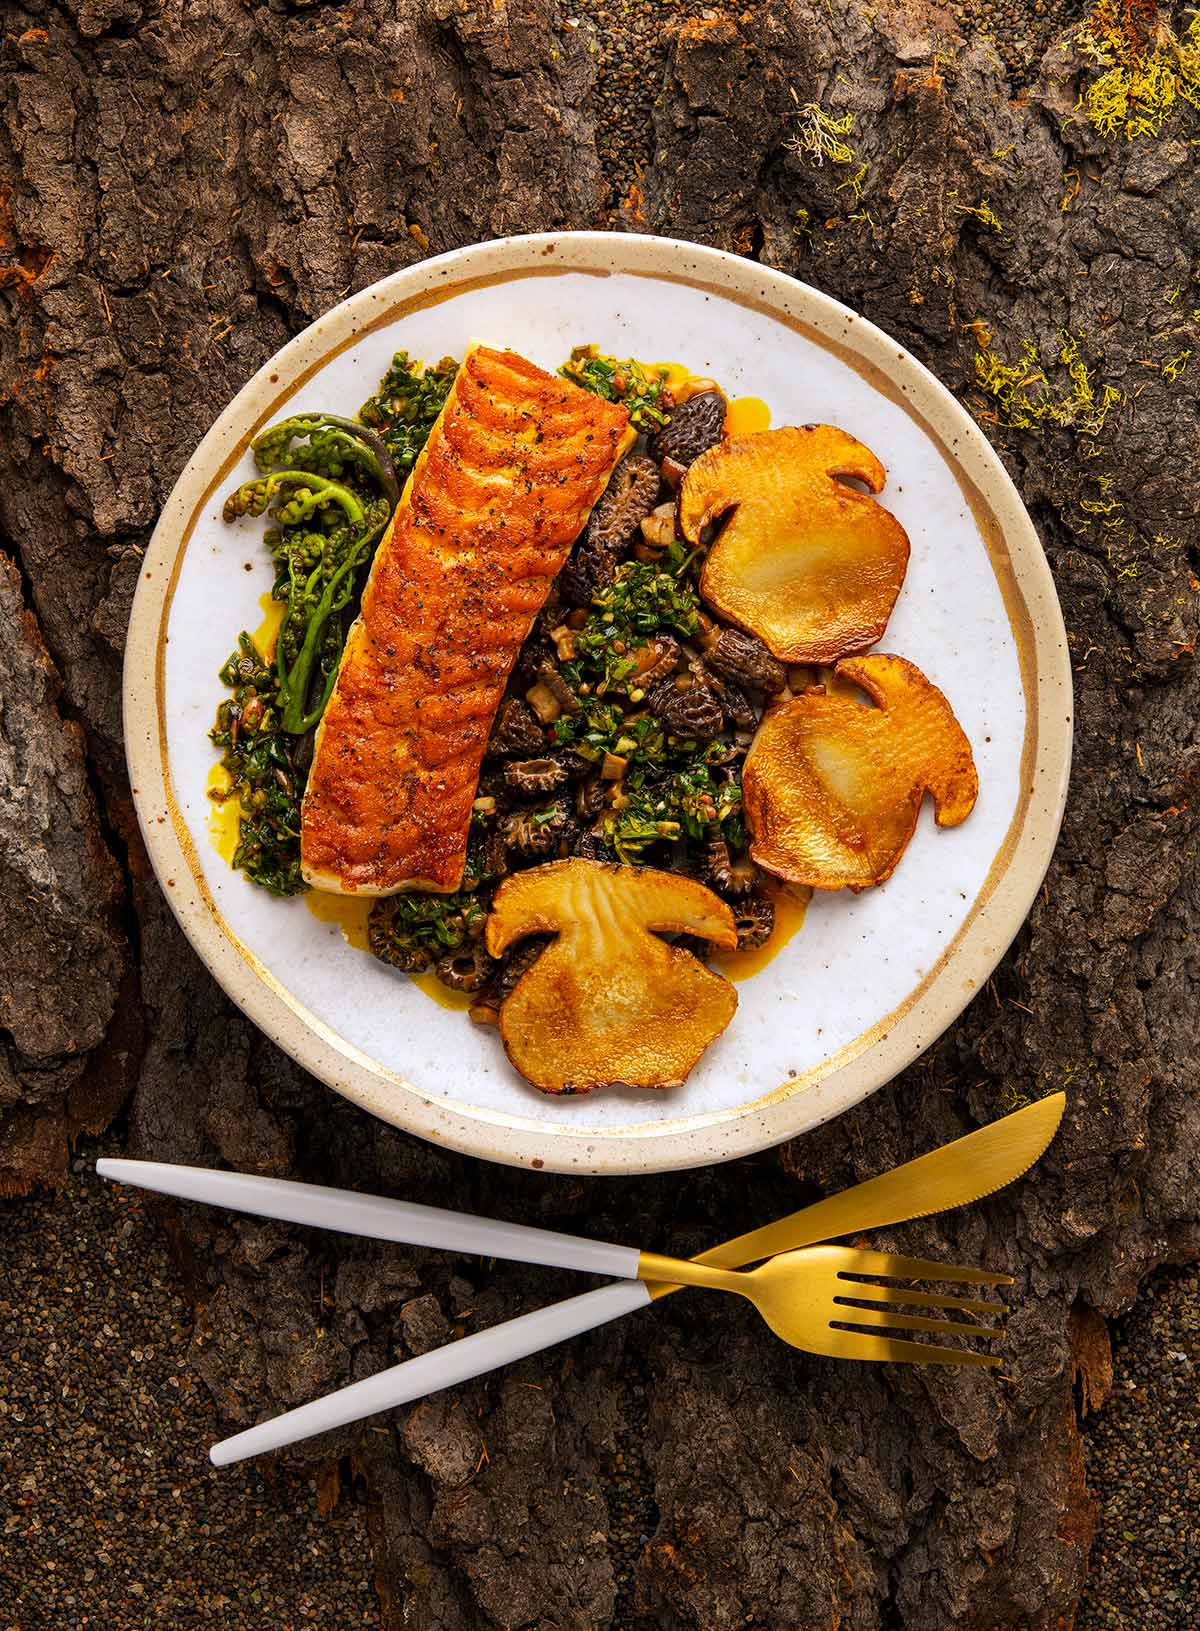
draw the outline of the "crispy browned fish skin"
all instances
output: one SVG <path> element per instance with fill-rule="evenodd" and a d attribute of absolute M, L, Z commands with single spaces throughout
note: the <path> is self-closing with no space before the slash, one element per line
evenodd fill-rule
<path fill-rule="evenodd" d="M 521 645 L 625 443 L 627 411 L 542 370 L 516 354 L 475 347 L 468 353 L 376 557 L 359 617 L 346 643 L 336 687 L 322 721 L 302 809 L 302 862 L 306 881 L 330 892 L 384 895 L 406 888 L 452 891 L 461 883 L 472 803 L 491 722 Z"/>
<path fill-rule="evenodd" d="M 657 938 L 664 931 L 697 935 L 729 951 L 737 945 L 737 932 L 730 906 L 696 880 L 653 868 L 615 865 L 574 858 L 520 871 L 504 881 L 496 895 L 486 929 L 487 950 L 497 957 L 527 934 L 550 932 L 557 936 L 519 980 L 500 1009 L 500 1032 L 511 1063 L 537 1088 L 551 1094 L 575 1094 L 614 1084 L 651 1088 L 680 1086 L 707 1046 L 727 1027 L 738 1005 L 735 989 L 686 950 Z"/>
<path fill-rule="evenodd" d="M 878 653 L 838 663 L 835 674 L 867 691 L 878 706 L 871 709 L 847 696 L 827 695 L 819 687 L 767 711 L 742 773 L 744 807 L 755 863 L 784 880 L 823 889 L 861 889 L 888 879 L 913 834 L 925 791 L 933 794 L 936 824 L 945 828 L 965 821 L 976 801 L 979 785 L 971 748 L 945 696 L 913 664 L 898 656 Z"/>

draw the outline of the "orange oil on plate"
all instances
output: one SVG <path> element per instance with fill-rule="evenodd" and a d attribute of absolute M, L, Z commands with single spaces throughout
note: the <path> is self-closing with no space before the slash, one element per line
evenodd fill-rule
<path fill-rule="evenodd" d="M 217 853 L 230 865 L 239 841 L 239 827 L 241 812 L 240 802 L 236 796 L 221 800 L 209 797 L 206 822 L 209 839 Z M 225 794 L 230 788 L 230 776 L 219 760 L 212 765 L 207 776 L 206 787 L 209 793 Z"/>
<path fill-rule="evenodd" d="M 728 403 L 724 423 L 724 435 L 729 437 L 756 433 L 769 429 L 771 417 L 770 409 L 764 400 L 754 397 L 747 396 L 733 399 Z"/>
<path fill-rule="evenodd" d="M 432 971 L 427 973 L 409 976 L 415 986 L 441 1007 L 453 1010 L 467 1010 L 475 1000 L 477 993 L 459 991 L 444 985 Z"/>
<path fill-rule="evenodd" d="M 346 942 L 357 949 L 368 951 L 367 922 L 372 901 L 369 897 L 347 896 L 311 889 L 302 896 L 308 911 L 319 921 L 339 927 Z"/>
<path fill-rule="evenodd" d="M 269 590 L 259 597 L 258 602 L 264 618 L 253 632 L 252 637 L 256 648 L 265 661 L 269 662 L 273 659 L 277 634 L 282 623 L 286 608 L 285 604 L 274 599 Z"/>
<path fill-rule="evenodd" d="M 754 975 L 767 965 L 799 931 L 804 921 L 811 894 L 811 889 L 778 884 L 768 884 L 764 887 L 775 907 L 775 918 L 771 935 L 762 946 L 744 951 L 715 953 L 712 959 L 717 969 L 732 981 L 739 982 Z"/>

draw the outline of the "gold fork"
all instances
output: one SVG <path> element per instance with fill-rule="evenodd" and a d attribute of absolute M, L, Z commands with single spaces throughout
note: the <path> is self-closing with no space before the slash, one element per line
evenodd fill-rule
<path fill-rule="evenodd" d="M 1003 1341 L 1005 1326 L 966 1323 L 910 1311 L 925 1309 L 977 1315 L 1007 1315 L 1005 1304 L 867 1283 L 855 1276 L 938 1283 L 967 1283 L 991 1286 L 1012 1285 L 1012 1277 L 976 1268 L 831 1245 L 820 1245 L 782 1253 L 750 1271 L 728 1270 L 642 1251 L 637 1278 L 650 1283 L 653 1297 L 681 1284 L 736 1293 L 752 1302 L 769 1327 L 787 1343 L 810 1352 L 843 1359 L 985 1366 L 997 1366 L 1002 1362 L 996 1354 L 893 1337 L 882 1333 L 898 1332 Z M 870 1330 L 848 1330 L 846 1326 L 866 1327 Z"/>

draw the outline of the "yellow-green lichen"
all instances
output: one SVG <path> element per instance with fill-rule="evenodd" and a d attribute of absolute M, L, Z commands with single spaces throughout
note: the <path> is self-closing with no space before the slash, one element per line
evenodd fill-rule
<path fill-rule="evenodd" d="M 1167 380 L 1174 383 L 1185 371 L 1193 351 L 1189 348 L 1180 352 L 1163 363 L 1161 370 L 1162 376 Z"/>
<path fill-rule="evenodd" d="M 1034 340 L 1023 340 L 1017 362 L 1006 364 L 990 349 L 978 351 L 975 357 L 976 382 L 996 406 L 986 409 L 980 416 L 1012 429 L 1038 431 L 1048 426 L 1067 429 L 1094 437 L 1102 431 L 1112 409 L 1123 400 L 1123 393 L 1111 384 L 1094 384 L 1091 369 L 1082 357 L 1078 338 L 1062 329 L 1057 357 L 1047 364 Z M 1065 372 L 1066 380 L 1055 381 L 1050 377 L 1056 368 Z"/>
<path fill-rule="evenodd" d="M 1180 101 L 1200 111 L 1200 17 L 1194 17 L 1181 38 L 1158 20 L 1157 9 L 1147 0 L 1099 0 L 1074 37 L 1075 49 L 1088 64 L 1104 70 L 1082 90 L 1076 109 L 1104 138 L 1157 138 Z"/>
<path fill-rule="evenodd" d="M 854 118 L 850 111 L 839 118 L 834 117 L 814 101 L 800 105 L 793 90 L 795 132 L 785 144 L 791 151 L 805 158 L 816 168 L 822 168 L 826 161 L 836 165 L 848 165 L 857 161 L 856 150 L 844 139 L 853 132 Z"/>
<path fill-rule="evenodd" d="M 1112 493 L 1114 479 L 1111 474 L 1105 473 L 1097 477 L 1097 495 L 1093 498 L 1081 498 L 1079 508 L 1088 515 L 1102 517 L 1116 515 L 1122 508 L 1122 501 Z"/>
<path fill-rule="evenodd" d="M 841 183 L 836 190 L 840 191 L 849 188 L 852 192 L 855 202 L 861 201 L 863 186 L 868 170 L 867 163 L 861 163 L 854 174 Z"/>
<path fill-rule="evenodd" d="M 1002 232 L 1002 224 L 986 197 L 973 207 L 956 206 L 958 212 L 972 217 L 985 227 L 997 233 Z"/>

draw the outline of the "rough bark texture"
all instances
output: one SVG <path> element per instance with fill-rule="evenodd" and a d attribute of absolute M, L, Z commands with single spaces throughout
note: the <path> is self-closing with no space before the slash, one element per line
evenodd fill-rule
<path fill-rule="evenodd" d="M 493 1169 L 448 1155 L 369 1121 L 303 1075 L 235 1012 L 189 953 L 144 863 L 124 782 L 118 697 L 122 636 L 147 530 L 193 445 L 223 404 L 284 339 L 346 292 L 433 251 L 491 234 L 604 221 L 589 30 L 549 0 L 296 6 L 69 0 L 59 8 L 8 5 L 4 42 L 0 510 L 10 558 L 0 579 L 3 942 L 0 1187 L 52 1175 L 73 1129 L 105 1118 L 136 1078 L 130 1137 L 137 1152 L 415 1195 L 684 1253 L 916 1154 L 1049 1087 L 1070 1089 L 1065 1130 L 1034 1178 L 993 1202 L 895 1234 L 911 1250 L 1009 1267 L 1021 1279 L 1004 1376 L 840 1367 L 785 1350 L 729 1299 L 684 1298 L 445 1398 L 294 1452 L 297 1462 L 348 1453 L 373 1488 L 380 1577 L 395 1626 L 465 1628 L 963 1628 L 1070 1626 L 1094 1521 L 1076 1430 L 1076 1389 L 1094 1405 L 1104 1386 L 1103 1314 L 1126 1305 L 1153 1264 L 1198 1250 L 1197 950 L 1197 558 L 1200 420 L 1192 377 L 1168 365 L 1197 344 L 1200 226 L 1192 109 L 1180 102 L 1159 139 L 1105 140 L 1071 114 L 1086 69 L 1068 43 L 1050 54 L 1033 94 L 1014 104 L 993 52 L 927 9 L 765 0 L 746 14 L 703 13 L 673 32 L 652 160 L 622 224 L 717 243 L 796 273 L 878 320 L 964 396 L 994 435 L 1040 528 L 1066 609 L 1078 686 L 1078 752 L 1065 831 L 1045 892 L 990 987 L 928 1056 L 856 1113 L 776 1154 L 665 1180 L 593 1183 Z M 566 1292 L 567 1279 L 188 1212 L 172 1220 L 198 1296 L 195 1362 L 234 1425 Z M 1029 339 L 1071 424 L 1013 428 L 1021 413 L 979 385 L 979 357 L 1016 365 Z M 788 147 L 807 103 L 852 114 L 863 198 L 842 184 L 855 172 Z M 1093 394 L 1123 393 L 1100 430 L 1059 355 L 1075 336 Z"/>

